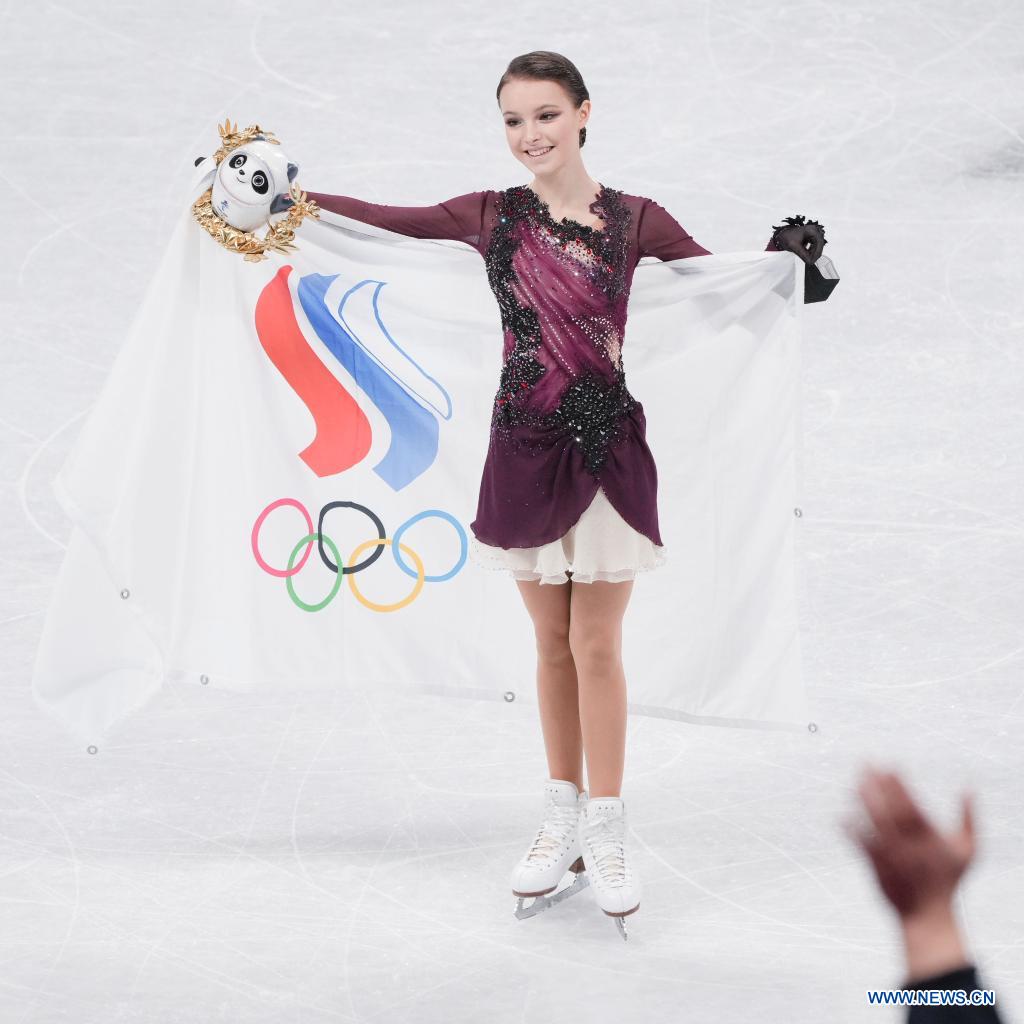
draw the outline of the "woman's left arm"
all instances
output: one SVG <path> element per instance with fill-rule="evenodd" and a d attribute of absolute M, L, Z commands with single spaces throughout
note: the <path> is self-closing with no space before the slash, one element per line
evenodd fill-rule
<path fill-rule="evenodd" d="M 639 256 L 653 256 L 664 261 L 712 254 L 703 247 L 657 202 L 647 199 L 641 210 L 638 230 Z M 820 301 L 820 273 L 813 265 L 821 255 L 826 241 L 823 226 L 815 221 L 805 221 L 802 215 L 785 219 L 782 225 L 775 226 L 765 251 L 792 251 L 805 261 L 805 302 Z"/>

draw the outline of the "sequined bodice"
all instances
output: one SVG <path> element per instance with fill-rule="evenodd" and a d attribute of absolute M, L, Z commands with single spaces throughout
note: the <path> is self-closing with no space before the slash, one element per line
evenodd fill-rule
<path fill-rule="evenodd" d="M 543 200 L 527 185 L 508 188 L 497 196 L 495 222 L 485 256 L 489 282 L 498 302 L 504 334 L 503 364 L 492 424 L 508 442 L 523 444 L 525 432 L 515 429 L 525 425 L 546 435 L 569 432 L 584 451 L 587 468 L 595 474 L 603 464 L 608 446 L 618 438 L 618 422 L 636 406 L 626 387 L 622 352 L 631 270 L 628 264 L 631 213 L 618 191 L 602 186 L 589 209 L 605 222 L 602 230 L 571 219 L 555 221 Z"/>

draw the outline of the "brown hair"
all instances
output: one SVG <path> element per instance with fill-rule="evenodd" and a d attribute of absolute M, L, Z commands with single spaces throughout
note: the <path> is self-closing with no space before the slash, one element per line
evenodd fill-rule
<path fill-rule="evenodd" d="M 549 51 L 533 51 L 513 58 L 500 80 L 496 92 L 499 103 L 501 90 L 511 79 L 520 78 L 555 81 L 561 84 L 571 97 L 576 109 L 580 108 L 584 100 L 590 99 L 589 93 L 577 68 L 570 60 L 561 54 Z M 579 133 L 579 146 L 584 147 L 586 136 L 586 127 L 581 127 Z"/>

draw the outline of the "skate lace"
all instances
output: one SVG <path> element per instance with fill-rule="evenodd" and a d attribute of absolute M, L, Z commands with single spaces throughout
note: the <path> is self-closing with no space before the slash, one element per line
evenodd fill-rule
<path fill-rule="evenodd" d="M 568 833 L 578 825 L 578 806 L 566 806 L 557 804 L 549 799 L 546 811 L 545 819 L 537 833 L 527 857 L 531 862 L 547 859 L 560 850 Z"/>
<path fill-rule="evenodd" d="M 584 832 L 591 856 L 603 883 L 611 885 L 625 885 L 631 874 L 625 864 L 624 845 L 624 826 L 605 819 L 599 819 L 585 827 Z"/>

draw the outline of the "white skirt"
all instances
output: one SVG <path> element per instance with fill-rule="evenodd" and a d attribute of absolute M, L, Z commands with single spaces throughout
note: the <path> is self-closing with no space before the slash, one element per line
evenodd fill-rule
<path fill-rule="evenodd" d="M 665 547 L 654 543 L 625 522 L 599 486 L 592 502 L 577 521 L 561 538 L 539 546 L 507 549 L 482 543 L 471 532 L 469 542 L 470 559 L 483 568 L 506 571 L 518 580 L 538 580 L 543 584 L 565 584 L 571 579 L 577 583 L 591 583 L 596 581 L 619 582 L 633 580 L 637 572 L 656 568 L 667 561 Z"/>

